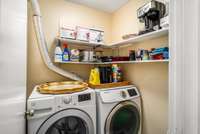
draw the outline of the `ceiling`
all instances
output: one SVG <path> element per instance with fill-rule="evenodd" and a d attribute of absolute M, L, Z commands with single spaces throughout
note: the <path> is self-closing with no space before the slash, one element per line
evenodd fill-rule
<path fill-rule="evenodd" d="M 66 0 L 68 1 L 84 5 L 90 7 L 101 10 L 107 12 L 111 13 L 115 11 L 121 7 L 122 6 L 130 0 Z"/>

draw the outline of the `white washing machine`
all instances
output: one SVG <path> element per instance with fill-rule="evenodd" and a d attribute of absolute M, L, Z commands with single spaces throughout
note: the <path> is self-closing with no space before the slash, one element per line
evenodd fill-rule
<path fill-rule="evenodd" d="M 141 134 L 142 124 L 142 118 L 141 101 L 140 94 L 136 87 L 132 85 L 128 86 L 120 87 L 115 88 L 101 89 L 100 89 L 96 91 L 97 97 L 97 121 L 98 119 L 97 126 L 98 130 L 97 133 L 100 134 Z"/>
<path fill-rule="evenodd" d="M 27 117 L 28 123 L 28 134 L 96 134 L 96 98 L 95 91 L 91 89 L 86 90 L 84 91 L 71 94 L 57 95 L 47 95 L 41 94 L 37 92 L 36 87 L 28 100 L 27 109 L 28 113 Z"/>

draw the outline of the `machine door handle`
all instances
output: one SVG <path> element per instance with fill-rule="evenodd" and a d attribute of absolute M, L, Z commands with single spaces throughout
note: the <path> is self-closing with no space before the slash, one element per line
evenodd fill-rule
<path fill-rule="evenodd" d="M 36 112 L 32 109 L 27 111 L 24 113 L 28 116 L 33 117 L 35 113 Z"/>

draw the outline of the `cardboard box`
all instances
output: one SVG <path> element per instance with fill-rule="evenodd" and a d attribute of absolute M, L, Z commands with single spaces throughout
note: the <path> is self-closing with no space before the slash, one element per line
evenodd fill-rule
<path fill-rule="evenodd" d="M 77 34 L 76 38 L 77 40 L 89 42 L 89 37 L 90 29 L 83 27 L 77 26 L 76 29 Z"/>
<path fill-rule="evenodd" d="M 60 27 L 60 36 L 61 38 L 74 39 L 75 41 L 76 37 L 76 31 L 73 29 L 66 28 L 62 27 L 61 29 Z"/>

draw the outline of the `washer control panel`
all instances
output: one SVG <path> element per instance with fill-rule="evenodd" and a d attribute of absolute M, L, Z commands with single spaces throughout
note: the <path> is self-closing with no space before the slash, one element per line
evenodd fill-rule
<path fill-rule="evenodd" d="M 63 102 L 66 104 L 70 104 L 72 101 L 72 97 L 71 96 L 67 96 L 63 98 Z"/>
<path fill-rule="evenodd" d="M 125 99 L 127 96 L 127 95 L 126 91 L 121 91 L 120 93 L 121 97 Z"/>
<path fill-rule="evenodd" d="M 78 96 L 78 102 L 88 101 L 91 100 L 91 94 L 89 93 L 85 94 L 82 94 Z"/>
<path fill-rule="evenodd" d="M 114 88 L 100 91 L 99 89 L 99 93 L 98 93 L 101 97 L 102 101 L 105 103 L 110 103 L 122 101 L 128 100 L 139 97 L 140 96 L 139 92 L 136 87 L 132 86 L 130 86 L 128 87 Z"/>

